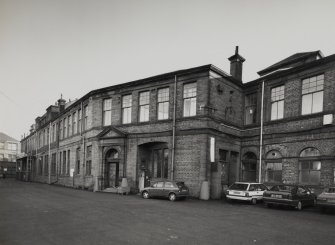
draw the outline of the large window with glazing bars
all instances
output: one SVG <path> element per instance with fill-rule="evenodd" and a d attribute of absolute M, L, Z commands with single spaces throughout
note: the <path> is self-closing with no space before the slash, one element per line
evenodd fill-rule
<path fill-rule="evenodd" d="M 111 115 L 112 105 L 112 99 L 110 98 L 108 99 L 104 99 L 103 102 L 103 126 L 106 126 L 111 125 L 111 117 L 112 113 Z"/>
<path fill-rule="evenodd" d="M 247 125 L 256 123 L 257 110 L 257 93 L 253 93 L 245 96 L 245 124 Z"/>
<path fill-rule="evenodd" d="M 186 83 L 188 84 L 184 84 L 183 93 L 183 101 L 184 105 L 183 110 L 183 116 L 186 117 L 195 116 L 196 114 L 196 104 L 197 88 L 197 84 L 195 83 Z"/>
<path fill-rule="evenodd" d="M 92 165 L 92 146 L 87 146 L 86 157 L 86 175 L 91 175 Z"/>
<path fill-rule="evenodd" d="M 149 121 L 149 110 L 150 92 L 148 91 L 143 92 L 139 93 L 139 121 L 141 122 L 145 122 Z"/>
<path fill-rule="evenodd" d="M 73 121 L 72 124 L 72 130 L 74 136 L 77 132 L 77 121 L 76 112 L 74 112 L 72 116 Z"/>
<path fill-rule="evenodd" d="M 284 116 L 284 94 L 285 86 L 283 85 L 271 89 L 271 120 L 275 120 L 282 119 Z"/>
<path fill-rule="evenodd" d="M 132 100 L 132 96 L 130 95 L 126 95 L 122 97 L 122 123 L 125 124 L 131 123 L 131 118 Z"/>
<path fill-rule="evenodd" d="M 86 106 L 88 105 L 84 106 L 84 127 L 83 125 L 84 130 L 87 130 L 88 128 L 88 106 Z"/>
<path fill-rule="evenodd" d="M 321 75 L 315 76 L 308 78 L 302 80 L 302 115 L 312 114 L 313 113 L 322 112 L 323 110 L 323 104 L 324 76 L 322 73 Z"/>
<path fill-rule="evenodd" d="M 158 97 L 157 102 L 158 100 L 158 107 L 157 105 L 158 111 L 158 120 L 162 120 L 170 118 L 169 117 L 169 88 L 161 88 L 163 89 L 158 89 Z"/>

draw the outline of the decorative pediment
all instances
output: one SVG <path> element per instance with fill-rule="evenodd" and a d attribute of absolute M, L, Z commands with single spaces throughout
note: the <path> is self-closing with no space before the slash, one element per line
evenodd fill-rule
<path fill-rule="evenodd" d="M 125 133 L 118 129 L 112 126 L 109 126 L 109 127 L 103 130 L 98 136 L 98 138 L 102 139 L 107 138 L 122 138 L 126 137 L 126 133 Z"/>

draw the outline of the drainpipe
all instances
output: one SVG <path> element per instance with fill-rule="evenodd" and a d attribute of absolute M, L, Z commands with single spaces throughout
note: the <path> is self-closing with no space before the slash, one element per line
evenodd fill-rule
<path fill-rule="evenodd" d="M 263 118 L 264 100 L 264 79 L 262 82 L 262 87 L 261 104 L 261 119 L 260 136 L 260 140 L 259 157 L 259 178 L 258 176 L 259 183 L 261 182 L 262 170 L 262 153 L 263 135 Z"/>
<path fill-rule="evenodd" d="M 173 112 L 173 117 L 172 134 L 172 145 L 171 170 L 171 180 L 174 180 L 174 172 L 175 154 L 175 142 L 176 124 L 176 100 L 177 82 L 177 77 L 175 74 L 174 81 L 174 91 Z"/>
<path fill-rule="evenodd" d="M 51 184 L 51 155 L 50 157 L 51 149 L 51 145 L 50 147 L 51 139 L 51 121 L 49 124 L 48 144 L 48 184 Z"/>

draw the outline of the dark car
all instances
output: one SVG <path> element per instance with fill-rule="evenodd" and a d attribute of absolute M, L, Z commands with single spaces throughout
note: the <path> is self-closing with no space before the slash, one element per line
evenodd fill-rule
<path fill-rule="evenodd" d="M 188 187 L 183 183 L 185 182 L 168 181 L 164 180 L 165 181 L 158 181 L 151 183 L 150 187 L 146 187 L 140 191 L 143 198 L 147 199 L 153 197 L 165 197 L 169 199 L 170 201 L 174 201 L 177 199 L 183 199 L 189 196 L 189 191 Z"/>
<path fill-rule="evenodd" d="M 331 209 L 329 208 L 335 209 L 335 186 L 331 187 L 329 187 L 324 189 L 322 193 L 317 197 L 317 207 L 322 211 L 324 211 L 326 209 Z"/>
<path fill-rule="evenodd" d="M 282 184 L 273 186 L 270 190 L 263 193 L 263 202 L 269 207 L 275 205 L 279 205 L 290 206 L 295 208 L 299 210 L 306 206 L 314 206 L 316 203 L 316 196 L 308 187 L 301 185 L 288 185 Z"/>

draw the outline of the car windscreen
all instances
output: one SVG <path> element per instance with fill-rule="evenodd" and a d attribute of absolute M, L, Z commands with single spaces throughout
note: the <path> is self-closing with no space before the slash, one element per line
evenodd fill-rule
<path fill-rule="evenodd" d="M 233 185 L 228 188 L 231 190 L 243 190 L 243 191 L 247 190 L 248 186 L 248 184 L 238 183 L 234 183 Z"/>
<path fill-rule="evenodd" d="M 274 191 L 289 192 L 293 192 L 291 191 L 297 188 L 295 186 L 285 185 L 276 185 L 278 186 L 274 186 L 269 190 Z"/>
<path fill-rule="evenodd" d="M 331 187 L 332 188 L 326 188 L 325 191 L 327 193 L 335 193 L 335 188 Z"/>

